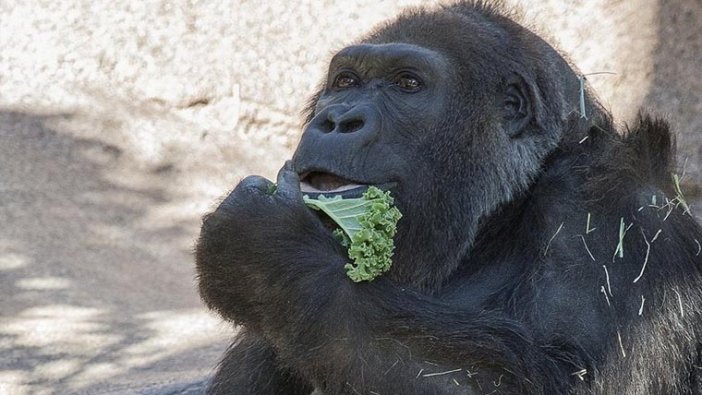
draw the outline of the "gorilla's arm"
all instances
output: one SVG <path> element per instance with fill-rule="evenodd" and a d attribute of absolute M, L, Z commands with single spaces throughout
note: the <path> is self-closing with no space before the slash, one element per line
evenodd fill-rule
<path fill-rule="evenodd" d="M 237 394 L 244 395 L 270 394 L 309 395 L 313 390 L 310 384 L 299 377 L 291 370 L 282 368 L 277 364 L 275 350 L 257 335 L 250 333 L 243 333 L 238 336 L 238 340 L 227 352 L 225 357 L 221 362 L 217 372 L 208 389 L 207 393 L 211 395 L 229 395 L 235 389 Z"/>
<path fill-rule="evenodd" d="M 517 391 L 530 387 L 538 392 L 544 384 L 532 378 L 556 379 L 569 375 L 558 374 L 550 360 L 530 339 L 529 334 L 518 324 L 504 317 L 501 313 L 480 311 L 463 306 L 459 308 L 412 290 L 404 289 L 387 278 L 380 278 L 370 283 L 352 283 L 345 275 L 343 266 L 347 261 L 344 250 L 302 200 L 297 174 L 284 168 L 279 175 L 277 189 L 268 181 L 259 177 L 250 177 L 242 181 L 217 210 L 206 219 L 197 251 L 201 291 L 206 302 L 224 316 L 263 336 L 276 349 L 281 351 L 279 358 L 283 366 L 293 366 L 328 393 L 380 391 L 386 389 L 402 393 L 449 393 L 472 386 L 496 385 Z"/>

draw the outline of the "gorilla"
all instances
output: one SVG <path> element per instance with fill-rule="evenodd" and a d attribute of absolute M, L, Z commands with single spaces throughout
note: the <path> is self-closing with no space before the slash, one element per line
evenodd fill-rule
<path fill-rule="evenodd" d="M 675 175 L 674 140 L 665 121 L 641 113 L 629 126 L 617 126 L 592 92 L 583 88 L 583 76 L 540 37 L 518 24 L 510 11 L 479 1 L 465 1 L 429 9 L 412 9 L 332 57 L 325 82 L 307 107 L 305 128 L 294 156 L 280 171 L 275 184 L 257 175 L 244 178 L 213 212 L 205 216 L 196 250 L 199 290 L 207 306 L 243 329 L 221 362 L 209 388 L 211 394 L 681 394 L 702 394 L 702 228 L 694 221 Z M 303 193 L 357 197 L 370 185 L 391 191 L 401 212 L 391 270 L 371 282 L 353 283 L 342 268 L 350 260 L 322 217 L 304 204 Z"/>

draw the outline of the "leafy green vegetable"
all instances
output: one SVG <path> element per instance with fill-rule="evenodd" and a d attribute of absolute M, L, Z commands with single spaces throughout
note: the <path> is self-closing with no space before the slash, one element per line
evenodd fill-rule
<path fill-rule="evenodd" d="M 347 275 L 355 282 L 370 281 L 390 269 L 394 246 L 393 238 L 396 233 L 397 223 L 402 216 L 399 210 L 393 206 L 393 199 L 389 192 L 384 192 L 378 188 L 370 186 L 361 198 L 354 198 L 344 199 L 340 196 L 330 197 L 320 195 L 318 199 L 314 199 L 304 196 L 305 203 L 313 209 L 322 211 L 340 227 L 333 232 L 335 236 L 348 251 L 348 255 L 354 262 L 345 265 Z"/>

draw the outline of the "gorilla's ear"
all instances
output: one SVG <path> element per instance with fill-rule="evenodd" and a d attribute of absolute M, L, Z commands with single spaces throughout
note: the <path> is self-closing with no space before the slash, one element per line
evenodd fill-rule
<path fill-rule="evenodd" d="M 533 118 L 532 104 L 529 93 L 529 88 L 524 80 L 521 76 L 515 74 L 505 81 L 504 88 L 500 104 L 503 111 L 504 127 L 505 132 L 512 138 L 516 138 L 522 133 Z"/>

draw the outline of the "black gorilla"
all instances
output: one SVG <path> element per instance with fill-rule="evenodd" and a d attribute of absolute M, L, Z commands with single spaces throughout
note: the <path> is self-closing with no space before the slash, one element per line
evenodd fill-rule
<path fill-rule="evenodd" d="M 201 294 L 209 307 L 245 329 L 224 358 L 209 390 L 215 394 L 421 394 L 697 394 L 702 393 L 701 364 L 702 230 L 694 221 L 673 177 L 673 142 L 666 123 L 643 115 L 620 135 L 605 110 L 588 91 L 581 100 L 580 77 L 552 47 L 492 5 L 464 2 L 431 10 L 412 10 L 333 57 L 324 87 L 314 97 L 308 111 L 307 125 L 292 162 L 281 169 L 276 186 L 261 177 L 247 177 L 204 221 L 196 255 Z M 303 204 L 301 191 L 358 196 L 368 184 L 391 190 L 402 213 L 391 271 L 369 283 L 352 283 L 345 274 L 346 253 L 320 218 Z"/>

